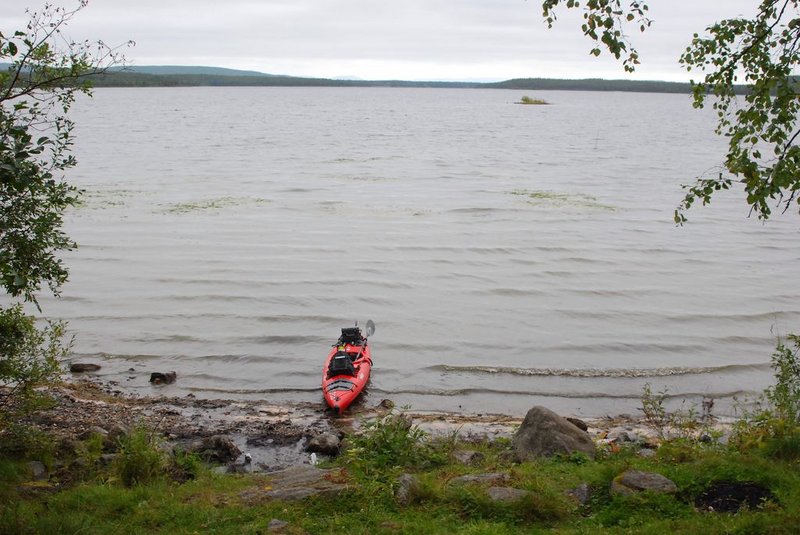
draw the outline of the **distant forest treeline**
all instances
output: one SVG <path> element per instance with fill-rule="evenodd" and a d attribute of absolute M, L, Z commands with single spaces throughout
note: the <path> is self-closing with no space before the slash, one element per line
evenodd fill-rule
<path fill-rule="evenodd" d="M 523 90 L 561 90 L 690 93 L 691 89 L 688 83 L 653 81 L 591 79 L 569 79 L 523 78 L 490 83 L 386 80 L 364 80 L 309 78 L 212 67 L 178 66 L 139 66 L 131 68 L 115 68 L 91 78 L 95 87 L 171 87 L 216 86 L 352 87 L 465 88 L 489 88 Z M 746 93 L 746 87 L 740 86 L 737 92 Z M 10 64 L 0 64 L 0 69 L 10 68 Z"/>
<path fill-rule="evenodd" d="M 259 76 L 245 75 L 191 74 L 155 74 L 136 72 L 124 71 L 120 72 L 109 72 L 91 77 L 95 87 L 178 87 L 201 86 L 269 86 L 326 87 L 445 87 L 468 88 L 482 87 L 487 84 L 461 82 L 423 82 L 394 80 L 390 81 L 342 80 L 317 78 L 308 78 L 278 75 L 263 75 Z"/>
<path fill-rule="evenodd" d="M 363 80 L 308 78 L 211 67 L 173 66 L 142 66 L 125 69 L 115 69 L 94 77 L 94 87 L 178 87 L 201 86 L 285 86 L 308 87 L 404 87 L 427 88 L 490 88 L 524 90 L 564 90 L 687 93 L 691 91 L 689 84 L 672 82 L 623 80 L 587 79 L 580 80 L 535 78 L 515 79 L 494 83 L 385 80 Z"/>

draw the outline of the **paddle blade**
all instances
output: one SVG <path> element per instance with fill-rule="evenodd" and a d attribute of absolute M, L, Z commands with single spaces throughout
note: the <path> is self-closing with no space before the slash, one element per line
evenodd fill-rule
<path fill-rule="evenodd" d="M 370 337 L 375 331 L 375 325 L 373 321 L 369 319 L 366 323 L 366 333 L 367 337 Z"/>

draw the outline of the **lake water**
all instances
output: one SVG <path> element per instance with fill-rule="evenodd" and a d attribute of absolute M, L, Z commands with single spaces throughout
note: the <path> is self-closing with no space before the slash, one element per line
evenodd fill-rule
<path fill-rule="evenodd" d="M 683 195 L 680 185 L 716 168 L 724 153 L 726 141 L 713 135 L 714 112 L 692 110 L 689 96 L 627 93 L 528 92 L 552 103 L 547 106 L 514 105 L 525 92 L 503 90 L 350 88 L 162 88 L 156 89 L 103 89 L 75 104 L 77 166 L 69 178 L 86 190 L 85 205 L 69 213 L 66 229 L 81 247 L 66 257 L 72 274 L 60 300 L 42 299 L 46 314 L 67 320 L 75 336 L 76 360 L 103 363 L 101 376 L 137 393 L 321 403 L 321 364 L 342 327 L 375 320 L 373 378 L 365 401 L 369 406 L 386 397 L 415 409 L 522 414 L 535 403 L 584 416 L 636 411 L 644 383 L 695 404 L 704 396 L 716 399 L 718 412 L 730 411 L 732 398 L 767 387 L 776 335 L 800 331 L 800 228 L 796 214 L 777 215 L 767 226 L 751 218 L 739 192 L 719 196 L 710 207 L 691 210 L 688 226 L 675 228 L 671 214 Z M 149 372 L 177 370 L 178 382 L 168 388 L 149 385 Z"/>

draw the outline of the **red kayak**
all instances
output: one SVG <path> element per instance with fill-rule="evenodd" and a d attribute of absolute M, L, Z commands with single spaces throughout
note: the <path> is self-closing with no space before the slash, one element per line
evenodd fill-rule
<path fill-rule="evenodd" d="M 375 330 L 374 323 L 370 320 L 366 323 L 367 336 L 363 336 L 359 327 L 341 328 L 341 335 L 327 357 L 323 370 L 322 381 L 322 390 L 326 403 L 335 411 L 340 414 L 359 396 L 369 380 L 372 364 L 370 348 L 367 339 Z"/>

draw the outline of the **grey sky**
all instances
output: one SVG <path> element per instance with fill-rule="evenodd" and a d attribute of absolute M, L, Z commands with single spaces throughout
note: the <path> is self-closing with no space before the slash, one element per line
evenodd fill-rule
<path fill-rule="evenodd" d="M 125 53 L 134 65 L 204 65 L 255 70 L 269 73 L 324 77 L 352 76 L 367 79 L 452 80 L 498 80 L 521 77 L 580 78 L 590 77 L 627 78 L 620 64 L 604 53 L 599 59 L 589 55 L 592 43 L 580 34 L 581 13 L 561 8 L 555 28 L 548 30 L 542 19 L 540 0 L 223 0 L 93 0 L 67 27 L 70 37 L 100 39 L 112 44 L 134 39 L 136 46 Z M 757 0 L 649 0 L 653 25 L 644 35 L 634 30 L 631 35 L 643 62 L 633 79 L 688 80 L 691 76 L 680 68 L 677 59 L 695 32 L 702 32 L 707 25 L 723 18 L 754 14 Z M 0 6 L 0 31 L 8 32 L 24 25 L 26 6 L 36 10 L 43 4 L 37 0 L 10 0 Z M 55 0 L 58 5 L 74 6 L 77 0 Z"/>

